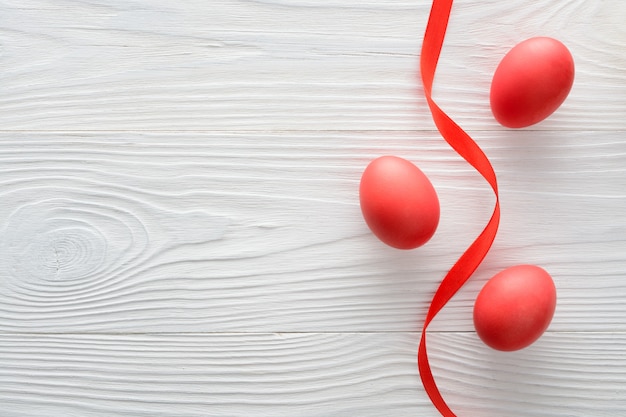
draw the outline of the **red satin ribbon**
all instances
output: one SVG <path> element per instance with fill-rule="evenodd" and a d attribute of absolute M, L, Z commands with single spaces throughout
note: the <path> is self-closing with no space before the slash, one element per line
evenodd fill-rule
<path fill-rule="evenodd" d="M 422 45 L 420 67 L 425 96 L 435 124 L 441 134 L 454 150 L 476 169 L 485 179 L 494 191 L 496 199 L 493 213 L 488 223 L 481 233 L 445 276 L 433 297 L 425 320 L 418 352 L 418 364 L 420 376 L 425 389 L 434 405 L 444 417 L 456 417 L 444 400 L 435 382 L 428 359 L 426 343 L 426 329 L 438 313 L 472 275 L 487 254 L 496 236 L 500 218 L 500 210 L 496 175 L 488 158 L 472 138 L 449 117 L 432 99 L 432 86 L 448 23 L 453 0 L 434 0 L 432 6 Z"/>

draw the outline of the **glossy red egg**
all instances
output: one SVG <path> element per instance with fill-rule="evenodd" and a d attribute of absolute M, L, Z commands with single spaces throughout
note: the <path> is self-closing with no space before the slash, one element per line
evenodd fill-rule
<path fill-rule="evenodd" d="M 505 127 L 516 128 L 526 127 L 537 123 L 548 117 L 564 102 L 572 87 L 574 79 L 574 63 L 573 58 L 566 46 L 556 39 L 545 37 L 536 37 L 524 41 L 512 48 L 501 61 L 494 74 L 490 94 L 490 103 L 493 114 L 497 121 Z"/>
<path fill-rule="evenodd" d="M 552 319 L 556 305 L 556 288 L 550 275 L 542 268 L 532 265 L 518 265 L 506 269 L 497 274 L 487 282 L 480 292 L 475 302 L 473 318 L 476 331 L 483 342 L 494 349 L 505 351 L 512 351 L 524 348 L 536 341 L 548 327 Z"/>
<path fill-rule="evenodd" d="M 419 168 L 409 161 L 395 156 L 384 156 L 376 159 L 368 165 L 362 176 L 359 189 L 361 210 L 367 224 L 373 233 L 383 242 L 395 248 L 402 249 L 411 249 L 424 245 L 433 235 L 438 225 L 440 214 L 439 200 L 434 187 L 426 176 Z"/>

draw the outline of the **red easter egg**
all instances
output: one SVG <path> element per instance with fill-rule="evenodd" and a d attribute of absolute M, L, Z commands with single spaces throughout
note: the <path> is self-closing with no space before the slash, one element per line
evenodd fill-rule
<path fill-rule="evenodd" d="M 552 278 L 544 269 L 533 265 L 519 265 L 505 269 L 497 274 L 487 282 L 480 292 L 475 302 L 473 317 L 476 331 L 484 343 L 497 350 L 508 351 L 518 350 L 528 346 L 538 339 L 549 326 L 556 307 L 556 290 Z"/>
<path fill-rule="evenodd" d="M 413 249 L 426 243 L 433 235 L 438 225 L 440 214 L 439 202 L 435 189 L 424 173 L 412 163 L 404 159 L 393 156 L 384 156 L 376 159 L 369 164 L 363 173 L 360 184 L 360 202 L 362 213 L 367 224 L 373 233 L 383 242 L 398 249 Z"/>
<path fill-rule="evenodd" d="M 506 127 L 515 128 L 527 127 L 543 120 L 553 113 L 564 101 L 572 88 L 574 77 L 574 63 L 571 53 L 560 41 L 546 37 L 536 37 L 524 41 L 515 46 L 507 53 L 498 66 L 494 74 L 491 86 L 490 98 L 491 108 L 494 116 L 499 123 Z"/>

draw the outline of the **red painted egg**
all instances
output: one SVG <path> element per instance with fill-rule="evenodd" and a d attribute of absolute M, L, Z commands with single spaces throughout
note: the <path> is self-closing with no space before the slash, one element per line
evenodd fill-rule
<path fill-rule="evenodd" d="M 501 61 L 494 74 L 491 87 L 490 98 L 491 108 L 494 116 L 499 123 L 506 127 L 515 128 L 527 127 L 543 120 L 553 113 L 564 101 L 572 88 L 574 77 L 574 63 L 571 53 L 561 42 L 552 38 L 544 37 L 536 37 L 521 42 L 509 51 Z"/>
<path fill-rule="evenodd" d="M 552 319 L 556 305 L 556 290 L 551 276 L 542 268 L 532 265 L 518 265 L 506 269 L 497 274 L 487 282 L 480 292 L 475 302 L 473 318 L 477 333 L 484 343 L 495 349 L 505 351 L 513 351 L 527 347 L 539 338 L 548 327 Z"/>
<path fill-rule="evenodd" d="M 395 248 L 402 249 L 413 249 L 426 243 L 433 235 L 438 225 L 440 214 L 439 202 L 435 189 L 427 177 L 417 166 L 405 159 L 393 156 L 384 156 L 376 159 L 369 164 L 363 173 L 360 184 L 360 202 L 362 213 L 367 224 L 373 233 L 383 242 Z"/>

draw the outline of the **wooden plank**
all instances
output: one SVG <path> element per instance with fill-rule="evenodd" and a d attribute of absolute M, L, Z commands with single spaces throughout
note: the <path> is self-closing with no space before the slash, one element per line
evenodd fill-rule
<path fill-rule="evenodd" d="M 435 286 L 488 220 L 494 199 L 484 181 L 433 132 L 377 132 L 105 133 L 4 133 L 0 135 L 0 277 L 0 332 L 145 332 L 418 331 Z M 503 220 L 500 236 L 482 268 L 443 312 L 433 331 L 472 331 L 471 310 L 474 298 L 486 279 L 499 270 L 516 263 L 536 263 L 551 272 L 558 287 L 559 303 L 552 329 L 560 331 L 626 331 L 625 276 L 626 186 L 626 140 L 621 132 L 517 132 L 482 132 L 477 137 L 494 162 L 502 191 Z M 358 204 L 358 180 L 368 161 L 383 154 L 394 154 L 413 160 L 430 176 L 441 197 L 442 221 L 433 241 L 415 251 L 397 251 L 380 244 L 363 223 Z"/>
<path fill-rule="evenodd" d="M 415 362 L 417 333 L 346 333 L 338 334 L 87 335 L 0 335 L 0 401 L 3 417 L 34 417 L 54 415 L 93 417 L 108 416 L 216 417 L 249 415 L 278 417 L 283 416 L 438 416 L 421 388 Z M 527 417 L 539 415 L 549 417 L 617 416 L 626 408 L 626 360 L 620 347 L 626 343 L 625 334 L 581 333 L 550 333 L 530 348 L 516 353 L 496 353 L 483 346 L 473 334 L 438 334 L 430 339 L 434 371 L 451 406 L 460 415 Z"/>
<path fill-rule="evenodd" d="M 4 1 L 0 21 L 2 56 L 0 63 L 0 119 L 4 130 L 242 130 L 423 130 L 434 129 L 417 79 L 418 53 L 431 1 L 398 2 L 393 0 L 348 3 L 337 1 L 195 1 L 113 0 L 105 2 L 41 0 L 28 2 Z M 485 0 L 484 2 L 456 1 L 435 87 L 435 96 L 455 120 L 470 129 L 502 130 L 490 114 L 488 97 L 491 75 L 507 50 L 522 39 L 543 35 L 557 37 L 571 49 L 577 65 L 576 81 L 569 99 L 555 115 L 532 129 L 569 131 L 609 129 L 626 130 L 626 75 L 624 18 L 626 14 L 624 2 L 591 0 L 574 2 Z"/>

